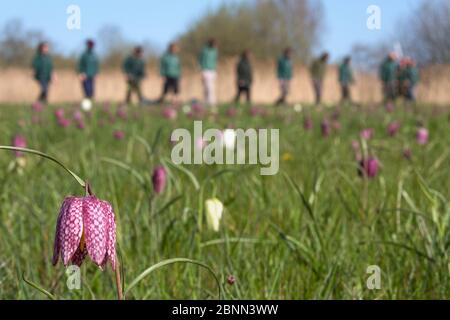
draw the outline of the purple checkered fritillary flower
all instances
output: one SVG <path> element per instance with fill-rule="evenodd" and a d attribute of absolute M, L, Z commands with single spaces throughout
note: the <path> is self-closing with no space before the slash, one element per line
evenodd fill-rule
<path fill-rule="evenodd" d="M 166 170 L 163 166 L 159 166 L 157 167 L 156 167 L 153 173 L 152 178 L 153 188 L 156 194 L 158 194 L 162 193 L 165 187 L 167 178 L 167 174 Z"/>
<path fill-rule="evenodd" d="M 109 260 L 114 271 L 116 267 L 116 252 L 115 248 L 116 238 L 116 226 L 114 213 L 112 207 L 108 202 L 100 200 L 94 196 L 76 197 L 66 197 L 63 203 L 57 221 L 56 232 L 54 246 L 53 265 L 56 265 L 60 256 L 65 266 L 73 264 L 80 266 L 87 255 L 88 255 L 94 263 L 102 269 L 104 268 Z"/>

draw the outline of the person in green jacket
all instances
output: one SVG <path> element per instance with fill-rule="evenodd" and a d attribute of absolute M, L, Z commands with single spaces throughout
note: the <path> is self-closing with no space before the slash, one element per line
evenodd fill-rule
<path fill-rule="evenodd" d="M 218 53 L 217 44 L 215 38 L 209 39 L 199 55 L 199 64 L 202 71 L 202 83 L 203 81 L 205 99 L 208 105 L 212 106 L 216 106 L 216 81 L 217 75 L 216 68 L 217 70 Z"/>
<path fill-rule="evenodd" d="M 52 60 L 49 54 L 49 46 L 47 42 L 41 42 L 38 46 L 36 54 L 33 59 L 32 63 L 32 67 L 34 72 L 34 78 L 38 83 L 40 87 L 40 93 L 37 100 L 43 103 L 47 103 L 48 91 L 51 80 L 52 80 L 53 66 Z"/>
<path fill-rule="evenodd" d="M 286 103 L 286 99 L 288 95 L 290 87 L 290 83 L 293 76 L 292 50 L 291 48 L 286 48 L 283 53 L 279 58 L 277 64 L 277 75 L 280 85 L 281 94 L 278 100 L 276 101 L 276 105 L 278 106 Z"/>
<path fill-rule="evenodd" d="M 132 98 L 132 94 L 135 92 L 137 95 L 140 104 L 143 102 L 143 98 L 141 90 L 141 83 L 145 76 L 145 62 L 143 58 L 143 51 L 142 47 L 138 46 L 134 48 L 133 53 L 128 56 L 123 62 L 122 69 L 126 76 L 127 82 L 126 104 L 131 103 Z"/>
<path fill-rule="evenodd" d="M 408 101 L 415 102 L 415 88 L 418 83 L 420 79 L 419 71 L 414 60 L 409 57 L 405 57 L 407 58 L 402 59 L 400 66 L 398 79 L 401 92 L 402 96 Z"/>
<path fill-rule="evenodd" d="M 340 64 L 339 69 L 339 84 L 340 82 L 342 96 L 341 101 L 343 102 L 347 101 L 351 102 L 350 85 L 354 83 L 354 81 L 353 72 L 350 64 L 351 60 L 350 56 L 346 56 L 348 57 L 345 57 L 342 64 Z"/>
<path fill-rule="evenodd" d="M 174 96 L 174 102 L 178 102 L 179 86 L 179 82 L 181 74 L 181 65 L 180 60 L 178 54 L 178 45 L 175 43 L 171 43 L 168 48 L 167 52 L 163 55 L 160 61 L 160 74 L 164 79 L 163 91 L 158 103 L 161 103 L 164 101 L 165 97 L 168 93 L 172 92 Z"/>
<path fill-rule="evenodd" d="M 329 53 L 325 52 L 311 64 L 310 70 L 312 78 L 313 86 L 315 94 L 315 98 L 316 104 L 320 104 L 322 99 L 323 85 L 323 80 L 326 72 L 328 59 L 329 59 Z"/>
<path fill-rule="evenodd" d="M 95 78 L 99 71 L 99 63 L 98 58 L 94 51 L 94 47 L 95 45 L 94 41 L 89 39 L 86 43 L 86 49 L 80 58 L 78 65 L 78 71 L 81 82 L 82 80 L 82 85 L 86 99 L 91 99 L 94 94 L 94 90 Z"/>
<path fill-rule="evenodd" d="M 397 79 L 398 71 L 398 67 L 396 55 L 395 53 L 390 53 L 382 63 L 379 70 L 379 77 L 382 83 L 383 87 L 383 94 L 386 102 L 395 100 L 397 95 L 398 89 L 398 83 Z"/>
<path fill-rule="evenodd" d="M 241 55 L 240 59 L 237 65 L 236 71 L 237 75 L 237 90 L 238 88 L 236 99 L 235 97 L 235 102 L 238 103 L 242 94 L 245 94 L 247 103 L 251 103 L 251 86 L 253 78 L 252 73 L 252 68 L 249 57 L 249 51 L 245 50 Z"/>

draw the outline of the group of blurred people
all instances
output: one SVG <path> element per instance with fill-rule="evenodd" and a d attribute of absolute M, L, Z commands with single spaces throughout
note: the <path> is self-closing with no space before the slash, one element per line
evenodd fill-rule
<path fill-rule="evenodd" d="M 415 62 L 411 57 L 405 57 L 398 59 L 396 53 L 390 53 L 382 63 L 379 70 L 379 77 L 383 85 L 383 92 L 385 101 L 393 101 L 400 97 L 402 97 L 408 101 L 415 101 L 415 89 L 420 79 L 419 71 Z"/>
<path fill-rule="evenodd" d="M 383 87 L 384 96 L 387 101 L 391 101 L 401 96 L 410 101 L 416 100 L 414 90 L 419 80 L 419 73 L 414 60 L 408 57 L 398 60 L 395 54 L 391 53 L 382 63 L 379 74 Z M 218 51 L 216 39 L 209 39 L 205 44 L 198 57 L 198 63 L 201 70 L 202 82 L 204 90 L 204 97 L 206 104 L 213 106 L 217 105 L 216 89 L 218 58 Z M 160 75 L 164 78 L 162 92 L 156 103 L 163 103 L 168 94 L 173 94 L 173 100 L 177 103 L 180 90 L 181 66 L 178 44 L 172 42 L 160 60 Z M 123 60 L 122 69 L 126 77 L 127 89 L 125 99 L 126 104 L 131 103 L 133 93 L 137 96 L 139 103 L 145 104 L 147 100 L 143 96 L 141 86 L 143 80 L 146 76 L 146 66 L 142 47 L 138 46 Z M 99 72 L 99 59 L 94 49 L 95 45 L 94 40 L 87 40 L 86 48 L 79 59 L 77 69 L 85 98 L 90 100 L 94 97 L 95 89 L 95 79 Z M 41 89 L 38 99 L 42 102 L 47 102 L 48 92 L 53 73 L 53 66 L 48 43 L 44 42 L 39 45 L 33 61 L 34 76 Z M 237 93 L 234 101 L 238 103 L 244 94 L 247 103 L 251 103 L 251 97 L 253 78 L 253 70 L 249 50 L 244 50 L 240 56 L 236 66 L 236 85 Z M 286 48 L 277 60 L 277 75 L 280 86 L 280 96 L 276 101 L 276 105 L 282 105 L 286 103 L 294 73 L 293 66 L 293 52 L 292 48 Z M 311 62 L 309 70 L 315 95 L 316 104 L 322 104 L 323 88 L 323 83 L 328 66 L 329 54 L 325 52 Z M 350 58 L 349 56 L 343 59 L 338 68 L 338 80 L 340 85 L 342 102 L 351 102 L 351 85 L 355 82 Z"/>

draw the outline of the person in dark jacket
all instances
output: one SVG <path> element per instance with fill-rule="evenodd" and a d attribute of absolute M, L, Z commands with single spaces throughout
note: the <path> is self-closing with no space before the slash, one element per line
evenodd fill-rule
<path fill-rule="evenodd" d="M 316 104 L 320 104 L 322 100 L 323 82 L 325 75 L 327 67 L 327 63 L 329 58 L 329 54 L 325 51 L 320 57 L 313 61 L 312 66 L 311 64 L 310 70 L 312 78 Z"/>
<path fill-rule="evenodd" d="M 341 101 L 343 102 L 347 101 L 351 102 L 350 86 L 354 83 L 354 81 L 353 72 L 350 64 L 352 59 L 348 56 L 344 58 L 343 62 L 339 67 L 339 84 L 340 82 L 342 96 Z"/>
<path fill-rule="evenodd" d="M 383 94 L 386 102 L 395 100 L 397 96 L 398 90 L 398 79 L 397 81 L 398 69 L 397 58 L 395 53 L 390 53 L 382 63 L 379 70 L 379 77 L 382 83 L 383 87 Z"/>
<path fill-rule="evenodd" d="M 40 93 L 37 100 L 43 103 L 47 103 L 48 93 L 49 86 L 52 79 L 53 67 L 52 59 L 49 54 L 49 46 L 47 42 L 41 42 L 38 46 L 36 54 L 32 62 L 32 66 L 34 73 L 34 78 L 38 83 L 40 87 Z"/>
<path fill-rule="evenodd" d="M 78 71 L 81 82 L 82 80 L 82 85 L 85 96 L 87 99 L 91 99 L 94 95 L 94 90 L 95 78 L 99 71 L 99 61 L 97 56 L 94 51 L 95 44 L 93 40 L 87 40 L 86 45 L 86 49 L 80 58 L 78 65 Z"/>
<path fill-rule="evenodd" d="M 280 105 L 285 104 L 289 91 L 290 87 L 290 83 L 293 76 L 292 54 L 292 48 L 286 48 L 281 56 L 278 60 L 277 65 L 277 75 L 280 85 L 281 93 L 280 97 L 276 102 L 276 106 Z"/>
<path fill-rule="evenodd" d="M 180 60 L 178 54 L 178 45 L 175 43 L 171 43 L 168 48 L 167 52 L 162 56 L 160 63 L 160 74 L 164 79 L 163 91 L 161 96 L 158 102 L 161 103 L 164 101 L 166 95 L 171 92 L 173 93 L 175 102 L 177 102 L 180 89 L 179 86 L 179 82 L 181 75 L 181 65 Z"/>
<path fill-rule="evenodd" d="M 419 81 L 420 77 L 418 69 L 414 60 L 409 57 L 407 57 L 401 60 L 398 79 L 400 90 L 401 95 L 408 101 L 415 102 L 415 88 Z"/>
<path fill-rule="evenodd" d="M 143 58 L 143 48 L 139 46 L 133 49 L 133 53 L 128 56 L 124 61 L 122 67 L 124 73 L 125 73 L 127 81 L 127 85 L 126 102 L 127 104 L 131 103 L 132 95 L 135 92 L 137 96 L 140 104 L 143 102 L 143 98 L 141 90 L 141 83 L 145 76 L 145 62 Z"/>
<path fill-rule="evenodd" d="M 242 94 L 245 94 L 247 103 L 251 103 L 251 86 L 253 78 L 252 75 L 252 68 L 249 57 L 249 51 L 245 50 L 241 55 L 240 59 L 237 65 L 237 87 L 238 91 L 235 100 L 236 103 L 238 103 Z"/>

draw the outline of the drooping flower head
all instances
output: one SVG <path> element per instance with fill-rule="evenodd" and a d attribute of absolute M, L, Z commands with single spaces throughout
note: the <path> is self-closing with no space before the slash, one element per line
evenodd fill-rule
<path fill-rule="evenodd" d="M 366 128 L 368 129 L 363 129 L 360 133 L 360 137 L 365 140 L 369 140 L 373 138 L 374 133 L 374 129 L 372 128 Z"/>
<path fill-rule="evenodd" d="M 120 130 L 115 130 L 113 134 L 114 138 L 117 140 L 123 140 L 125 136 L 125 132 Z"/>
<path fill-rule="evenodd" d="M 429 133 L 427 129 L 422 127 L 417 130 L 416 136 L 416 140 L 418 144 L 423 145 L 427 144 L 428 142 L 429 137 Z"/>
<path fill-rule="evenodd" d="M 176 119 L 177 115 L 177 111 L 176 109 L 171 107 L 166 107 L 168 108 L 164 108 L 162 114 L 165 119 L 173 120 Z"/>
<path fill-rule="evenodd" d="M 236 117 L 238 112 L 237 113 L 237 109 L 233 107 L 231 107 L 226 110 L 226 116 L 232 118 Z"/>
<path fill-rule="evenodd" d="M 389 136 L 394 137 L 398 132 L 401 126 L 399 122 L 397 121 L 393 121 L 395 122 L 392 122 L 388 125 L 387 130 Z"/>
<path fill-rule="evenodd" d="M 52 263 L 56 265 L 60 256 L 65 266 L 73 264 L 80 266 L 87 255 L 89 256 L 94 263 L 103 270 L 109 260 L 114 271 L 116 264 L 116 252 L 115 248 L 116 238 L 116 231 L 115 216 L 112 207 L 108 202 L 100 200 L 94 196 L 87 196 L 85 197 L 66 197 L 62 205 L 57 221 L 54 247 L 54 251 Z"/>
<path fill-rule="evenodd" d="M 35 112 L 40 112 L 42 111 L 44 106 L 43 105 L 40 101 L 37 101 L 32 104 L 32 110 Z"/>
<path fill-rule="evenodd" d="M 18 134 L 14 136 L 12 140 L 12 144 L 14 147 L 25 148 L 27 147 L 27 143 L 26 138 L 22 135 Z M 15 151 L 15 155 L 17 158 L 25 156 L 24 155 L 23 153 L 19 151 Z"/>
<path fill-rule="evenodd" d="M 206 217 L 207 223 L 209 228 L 214 231 L 217 232 L 219 231 L 220 223 L 222 216 L 224 206 L 223 205 L 217 198 L 212 198 L 214 199 L 209 199 L 205 201 Z"/>
<path fill-rule="evenodd" d="M 363 176 L 368 178 L 371 179 L 376 177 L 379 171 L 379 160 L 374 157 L 370 157 L 366 159 L 363 159 L 359 162 L 358 173 L 359 176 L 363 177 Z"/>
<path fill-rule="evenodd" d="M 324 119 L 321 123 L 321 132 L 323 137 L 328 137 L 330 135 L 331 131 L 331 127 L 329 121 L 326 119 Z"/>
<path fill-rule="evenodd" d="M 303 122 L 303 128 L 307 131 L 311 130 L 313 127 L 313 122 L 311 118 L 312 117 L 305 117 L 304 121 Z"/>
<path fill-rule="evenodd" d="M 152 177 L 153 190 L 154 190 L 156 194 L 158 194 L 162 193 L 165 187 L 167 178 L 167 174 L 166 170 L 163 166 L 159 166 L 154 169 Z"/>

